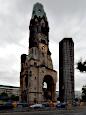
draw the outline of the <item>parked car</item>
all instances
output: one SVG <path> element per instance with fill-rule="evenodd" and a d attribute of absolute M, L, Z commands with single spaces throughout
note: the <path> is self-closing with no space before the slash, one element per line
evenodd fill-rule
<path fill-rule="evenodd" d="M 17 103 L 17 107 L 19 108 L 28 107 L 28 103 Z"/>
<path fill-rule="evenodd" d="M 45 107 L 50 107 L 48 103 L 43 103 L 41 104 Z"/>
<path fill-rule="evenodd" d="M 3 110 L 4 108 L 3 104 L 0 104 L 0 110 Z"/>
<path fill-rule="evenodd" d="M 73 106 L 78 106 L 80 103 L 81 102 L 75 101 L 73 102 Z"/>
<path fill-rule="evenodd" d="M 42 104 L 33 104 L 35 105 L 31 105 L 30 108 L 36 109 L 40 109 L 44 107 L 43 106 Z"/>
<path fill-rule="evenodd" d="M 0 104 L 0 110 L 8 109 L 12 109 L 13 107 L 12 103 L 10 102 L 5 102 L 4 104 Z"/>
<path fill-rule="evenodd" d="M 61 102 L 56 104 L 56 108 L 65 108 L 66 107 L 66 103 L 64 101 L 63 103 Z"/>
<path fill-rule="evenodd" d="M 12 109 L 13 107 L 12 103 L 11 102 L 7 102 L 6 104 L 5 102 L 5 108 L 8 109 Z"/>
<path fill-rule="evenodd" d="M 28 111 L 29 107 L 28 103 L 17 103 L 17 104 L 14 110 L 17 111 L 25 111 L 23 112 Z"/>
<path fill-rule="evenodd" d="M 43 109 L 49 110 L 50 108 L 50 107 L 49 103 L 42 103 Z"/>

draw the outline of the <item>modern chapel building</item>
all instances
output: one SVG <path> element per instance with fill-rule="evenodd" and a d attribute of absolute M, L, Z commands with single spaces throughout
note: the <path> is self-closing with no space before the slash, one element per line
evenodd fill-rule
<path fill-rule="evenodd" d="M 66 102 L 70 101 L 72 102 L 74 98 L 75 94 L 74 93 L 74 43 L 72 39 L 73 38 L 65 38 L 59 42 L 59 96 L 61 101 L 65 101 Z"/>

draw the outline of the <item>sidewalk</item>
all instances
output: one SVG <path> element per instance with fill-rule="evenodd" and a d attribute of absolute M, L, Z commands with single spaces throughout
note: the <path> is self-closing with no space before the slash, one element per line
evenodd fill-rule
<path fill-rule="evenodd" d="M 8 113 L 21 112 L 37 112 L 37 111 L 41 112 L 45 111 L 46 112 L 50 112 L 48 111 L 59 113 L 57 114 L 64 113 L 74 113 L 81 112 L 86 110 L 86 106 L 81 106 L 83 107 L 78 106 L 74 107 L 70 108 L 72 109 L 60 109 L 62 108 L 59 109 L 55 108 L 45 109 L 41 109 L 33 110 L 35 109 L 31 110 L 27 108 L 19 109 L 18 108 L 9 110 L 2 110 L 1 109 L 0 114 L 3 113 Z"/>

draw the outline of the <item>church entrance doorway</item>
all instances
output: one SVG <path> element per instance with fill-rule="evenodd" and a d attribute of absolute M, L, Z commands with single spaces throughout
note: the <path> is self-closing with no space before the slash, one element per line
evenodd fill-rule
<path fill-rule="evenodd" d="M 50 100 L 52 101 L 54 96 L 54 83 L 53 79 L 50 75 L 46 75 L 45 77 L 44 75 L 43 84 L 43 93 L 44 99 L 45 101 Z"/>

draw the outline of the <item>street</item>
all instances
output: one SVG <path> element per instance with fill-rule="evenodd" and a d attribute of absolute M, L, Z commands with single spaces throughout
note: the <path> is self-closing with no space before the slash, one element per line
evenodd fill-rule
<path fill-rule="evenodd" d="M 86 108 L 82 109 L 72 110 L 57 110 L 51 111 L 53 110 L 49 111 L 41 111 L 27 112 L 10 112 L 4 113 L 0 113 L 0 115 L 76 115 L 74 114 L 81 115 L 86 115 Z"/>

